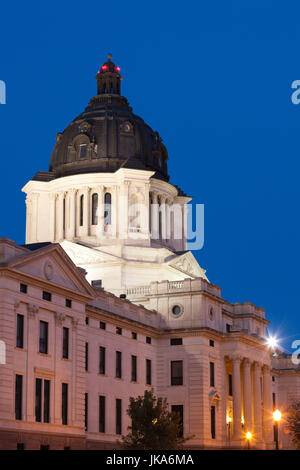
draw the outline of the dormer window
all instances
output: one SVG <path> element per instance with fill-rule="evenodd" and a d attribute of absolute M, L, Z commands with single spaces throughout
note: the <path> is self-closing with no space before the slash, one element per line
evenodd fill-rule
<path fill-rule="evenodd" d="M 78 154 L 79 159 L 82 159 L 86 157 L 87 153 L 87 144 L 85 143 L 83 143 L 79 145 L 78 149 L 79 151 L 79 156 Z"/>

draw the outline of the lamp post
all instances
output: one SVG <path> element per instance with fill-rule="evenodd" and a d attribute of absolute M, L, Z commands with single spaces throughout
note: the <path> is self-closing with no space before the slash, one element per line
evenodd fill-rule
<path fill-rule="evenodd" d="M 250 442 L 252 438 L 252 433 L 249 431 L 248 431 L 245 436 L 246 436 L 246 437 L 248 444 L 248 450 L 250 450 Z"/>
<path fill-rule="evenodd" d="M 279 423 L 281 419 L 282 415 L 280 411 L 278 409 L 273 412 L 273 418 L 275 422 L 275 438 L 276 450 L 279 450 Z"/>

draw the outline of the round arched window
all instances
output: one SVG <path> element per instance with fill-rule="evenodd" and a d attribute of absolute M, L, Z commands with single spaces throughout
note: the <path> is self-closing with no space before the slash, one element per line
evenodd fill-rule
<path fill-rule="evenodd" d="M 214 312 L 212 306 L 209 311 L 209 316 L 210 320 L 213 320 L 214 316 Z"/>
<path fill-rule="evenodd" d="M 173 315 L 177 316 L 181 314 L 182 313 L 182 309 L 179 305 L 175 305 L 174 307 L 173 305 L 172 311 Z"/>

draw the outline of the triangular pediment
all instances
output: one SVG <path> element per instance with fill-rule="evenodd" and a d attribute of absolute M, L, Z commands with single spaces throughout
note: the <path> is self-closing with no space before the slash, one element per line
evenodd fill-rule
<path fill-rule="evenodd" d="M 97 249 L 85 246 L 81 244 L 68 241 L 64 240 L 61 244 L 62 248 L 65 250 L 68 255 L 76 265 L 84 265 L 102 263 L 116 261 L 117 257 L 109 253 L 104 252 Z"/>
<path fill-rule="evenodd" d="M 52 284 L 58 285 L 65 288 L 73 290 L 90 297 L 94 296 L 93 290 L 85 278 L 83 273 L 80 272 L 78 268 L 67 255 L 63 249 L 58 244 L 54 244 L 41 249 L 27 253 L 23 256 L 9 263 L 9 267 L 10 267 L 18 271 L 40 279 L 45 280 Z"/>
<path fill-rule="evenodd" d="M 174 269 L 179 271 L 184 274 L 187 274 L 189 277 L 196 278 L 200 277 L 208 281 L 208 280 L 205 274 L 206 271 L 202 268 L 200 266 L 195 258 L 191 252 L 187 251 L 180 255 L 178 255 L 169 260 L 167 264 Z"/>

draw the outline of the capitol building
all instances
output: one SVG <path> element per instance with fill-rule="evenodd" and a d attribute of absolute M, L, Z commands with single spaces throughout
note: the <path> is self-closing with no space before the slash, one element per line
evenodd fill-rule
<path fill-rule="evenodd" d="M 242 449 L 248 446 L 246 434 L 251 432 L 251 448 L 275 449 L 275 440 L 281 449 L 293 448 L 283 416 L 292 402 L 300 399 L 300 368 L 294 365 L 289 354 L 275 353 L 266 343 L 266 328 L 269 323 L 264 310 L 250 303 L 230 303 L 222 297 L 221 288 L 210 283 L 209 276 L 187 249 L 187 206 L 191 200 L 168 174 L 168 152 L 160 136 L 133 112 L 126 98 L 122 96 L 120 70 L 109 56 L 96 75 L 97 94 L 62 133 L 57 133 L 48 171 L 40 171 L 21 189 L 26 195 L 26 245 L 17 245 L 12 239 L 0 238 L 0 341 L 2 351 L 0 365 L 0 449 L 117 449 L 121 434 L 126 434 L 130 421 L 126 411 L 131 398 L 153 389 L 156 396 L 166 397 L 170 408 L 181 415 L 183 435 L 193 437 L 185 443 L 188 449 Z M 274 424 L 273 412 L 276 408 L 282 412 L 283 418 L 279 426 Z"/>

